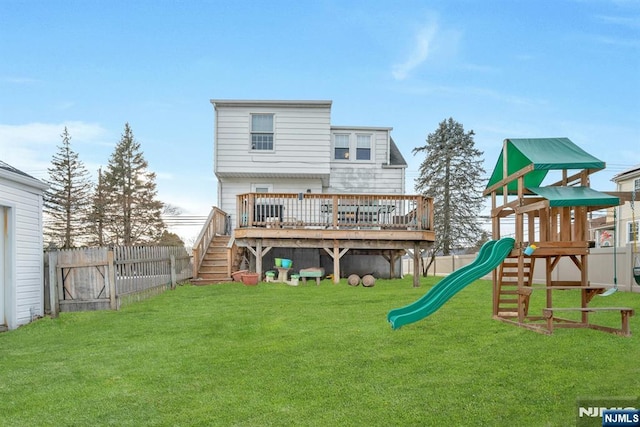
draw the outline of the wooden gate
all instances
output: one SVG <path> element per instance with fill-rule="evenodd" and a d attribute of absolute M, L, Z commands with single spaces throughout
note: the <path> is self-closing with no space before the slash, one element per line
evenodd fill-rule
<path fill-rule="evenodd" d="M 184 247 L 140 247 L 101 247 L 51 251 L 45 254 L 45 292 L 48 296 L 46 307 L 54 316 L 60 311 L 74 311 L 110 309 L 117 310 L 124 304 L 142 299 L 163 292 L 167 289 L 175 287 L 176 283 L 190 278 L 192 273 L 191 259 Z"/>

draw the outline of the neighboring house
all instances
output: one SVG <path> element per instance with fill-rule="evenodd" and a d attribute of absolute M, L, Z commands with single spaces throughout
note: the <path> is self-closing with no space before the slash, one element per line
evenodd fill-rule
<path fill-rule="evenodd" d="M 599 216 L 589 220 L 589 240 L 594 242 L 595 247 L 612 247 L 616 242 L 614 236 L 614 219 L 613 221 L 615 207 L 604 210 L 606 211 L 604 216 Z"/>
<path fill-rule="evenodd" d="M 614 176 L 612 179 L 616 185 L 616 191 L 621 192 L 630 192 L 634 194 L 633 209 L 631 202 L 627 202 L 619 207 L 617 218 L 618 240 L 618 245 L 623 246 L 631 243 L 635 240 L 640 240 L 640 233 L 638 233 L 640 222 L 640 204 L 638 199 L 640 199 L 640 165 L 635 166 Z M 635 233 L 633 227 L 634 219 L 635 221 Z"/>
<path fill-rule="evenodd" d="M 0 323 L 0 329 L 12 329 L 29 322 L 35 318 L 44 314 L 43 255 L 43 193 L 48 186 L 44 183 L 0 161 Z"/>
<path fill-rule="evenodd" d="M 331 125 L 331 101 L 223 100 L 211 100 L 215 110 L 214 151 L 214 172 L 218 180 L 218 207 L 232 216 L 232 225 L 236 225 L 236 195 L 244 193 L 307 193 L 404 194 L 406 162 L 390 135 L 392 127 L 338 126 Z"/>

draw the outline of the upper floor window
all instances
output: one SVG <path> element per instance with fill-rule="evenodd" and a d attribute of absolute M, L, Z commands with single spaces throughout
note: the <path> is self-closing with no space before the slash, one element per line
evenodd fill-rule
<path fill-rule="evenodd" d="M 349 150 L 349 134 L 335 134 L 334 137 L 334 146 L 335 148 L 334 159 L 339 160 L 348 160 L 350 155 Z"/>
<path fill-rule="evenodd" d="M 274 114 L 251 114 L 251 150 L 273 150 L 274 134 Z"/>
<path fill-rule="evenodd" d="M 371 160 L 371 135 L 362 135 L 358 134 L 356 140 L 356 160 Z"/>
<path fill-rule="evenodd" d="M 634 182 L 634 190 L 636 191 L 640 191 L 640 179 L 635 179 Z"/>

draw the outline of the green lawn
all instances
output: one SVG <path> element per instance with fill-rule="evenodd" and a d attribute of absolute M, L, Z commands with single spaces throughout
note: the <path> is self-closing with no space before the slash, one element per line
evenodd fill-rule
<path fill-rule="evenodd" d="M 130 426 L 361 426 L 575 426 L 578 397 L 632 397 L 640 395 L 640 294 L 619 293 L 596 300 L 595 305 L 633 306 L 639 314 L 630 320 L 634 337 L 625 338 L 590 330 L 559 329 L 550 337 L 491 319 L 491 282 L 479 281 L 463 290 L 432 316 L 393 332 L 386 321 L 386 311 L 414 301 L 425 293 L 436 279 L 423 279 L 422 288 L 412 289 L 410 276 L 402 280 L 378 280 L 374 288 L 334 285 L 329 281 L 296 287 L 264 282 L 252 288 L 238 283 L 204 287 L 183 286 L 116 312 L 63 313 L 58 319 L 46 318 L 0 336 L 0 426 L 76 426 L 99 425 Z M 619 326 L 619 315 L 598 314 L 604 323 Z M 557 306 L 570 297 L 567 293 L 560 293 Z"/>

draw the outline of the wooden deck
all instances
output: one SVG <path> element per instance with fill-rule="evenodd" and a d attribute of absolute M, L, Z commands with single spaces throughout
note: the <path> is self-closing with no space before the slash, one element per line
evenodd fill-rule
<path fill-rule="evenodd" d="M 432 199 L 417 195 L 344 194 L 280 193 L 245 193 L 237 196 L 237 211 L 229 216 L 219 210 L 212 214 L 194 249 L 194 264 L 201 260 L 208 247 L 207 236 L 224 233 L 232 235 L 232 244 L 249 250 L 255 258 L 256 272 L 261 274 L 263 269 L 262 258 L 273 248 L 314 248 L 323 249 L 333 258 L 334 278 L 336 284 L 340 277 L 340 259 L 348 250 L 357 250 L 364 253 L 388 254 L 391 264 L 407 249 L 411 250 L 415 258 L 436 239 L 433 229 L 433 204 Z M 419 262 L 415 262 L 414 281 L 419 282 Z"/>

